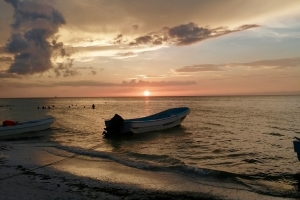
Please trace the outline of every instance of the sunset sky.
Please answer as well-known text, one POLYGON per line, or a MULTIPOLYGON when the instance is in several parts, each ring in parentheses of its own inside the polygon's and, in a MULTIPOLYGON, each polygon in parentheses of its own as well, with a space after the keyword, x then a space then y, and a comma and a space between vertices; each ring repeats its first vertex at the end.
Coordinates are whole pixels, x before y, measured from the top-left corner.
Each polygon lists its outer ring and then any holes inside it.
POLYGON ((150 96, 243 95, 252 94, 300 94, 300 0, 151 0, 147 1, 133 0, 0 0, 0 98, 21 97, 90 97, 113 96, 143 96, 147 90, 150 96))

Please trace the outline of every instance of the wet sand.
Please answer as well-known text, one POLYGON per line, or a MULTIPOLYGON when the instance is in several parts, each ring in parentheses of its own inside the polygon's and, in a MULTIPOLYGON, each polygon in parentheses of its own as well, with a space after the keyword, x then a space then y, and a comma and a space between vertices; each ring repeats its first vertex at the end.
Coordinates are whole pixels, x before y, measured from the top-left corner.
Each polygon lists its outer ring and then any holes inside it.
POLYGON ((80 155, 76 155, 56 148, 50 144, 42 144, 39 142, 0 142, 0 196, 4 199, 175 199, 249 199, 272 200, 274 199, 287 199, 283 198, 261 195, 250 191, 243 187, 239 188, 233 187, 229 184, 214 184, 212 185, 204 180, 198 181, 192 178, 168 172, 154 171, 133 168, 104 159, 94 159, 80 155))

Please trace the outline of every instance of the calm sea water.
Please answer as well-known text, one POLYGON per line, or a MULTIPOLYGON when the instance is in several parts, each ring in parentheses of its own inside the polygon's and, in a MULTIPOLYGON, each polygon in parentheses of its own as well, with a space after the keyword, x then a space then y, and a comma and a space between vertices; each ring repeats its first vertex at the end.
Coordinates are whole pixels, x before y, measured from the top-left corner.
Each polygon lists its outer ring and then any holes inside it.
POLYGON ((66 150, 77 154, 103 158, 135 168, 142 168, 146 170, 162 170, 182 174, 200 179, 204 177, 212 182, 228 182, 246 186, 249 190, 269 195, 289 197, 300 197, 300 164, 294 151, 292 141, 295 136, 300 137, 300 96, 233 96, 229 97, 154 97, 132 98, 65 98, 21 99, 0 99, 0 120, 11 119, 18 121, 25 121, 51 115, 56 119, 51 129, 36 133, 41 141, 55 143, 57 148, 66 150), (117 113, 124 118, 134 118, 149 115, 173 107, 179 107, 184 106, 191 108, 191 112, 180 126, 168 130, 137 134, 130 137, 117 140, 111 140, 103 138, 104 119, 112 118, 117 113), (38 109, 36 108, 49 105, 51 109, 38 109), (91 109, 92 104, 96 104, 96 109, 91 109))

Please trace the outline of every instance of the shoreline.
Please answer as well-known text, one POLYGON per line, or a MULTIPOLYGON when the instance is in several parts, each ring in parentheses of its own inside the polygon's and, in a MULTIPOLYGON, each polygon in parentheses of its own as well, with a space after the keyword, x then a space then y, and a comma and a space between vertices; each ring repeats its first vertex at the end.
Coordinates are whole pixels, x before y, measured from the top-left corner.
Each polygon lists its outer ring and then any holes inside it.
POLYGON ((5 199, 204 199, 237 199, 259 199, 263 200, 284 199, 289 199, 279 197, 269 196, 258 194, 248 190, 226 187, 219 187, 215 185, 203 184, 203 181, 196 182, 192 179, 167 172, 150 171, 132 168, 127 166, 104 159, 96 159, 92 160, 85 156, 75 154, 58 149, 46 143, 24 141, 4 142, 0 141, 0 187, 5 189, 0 190, 0 196, 5 199))

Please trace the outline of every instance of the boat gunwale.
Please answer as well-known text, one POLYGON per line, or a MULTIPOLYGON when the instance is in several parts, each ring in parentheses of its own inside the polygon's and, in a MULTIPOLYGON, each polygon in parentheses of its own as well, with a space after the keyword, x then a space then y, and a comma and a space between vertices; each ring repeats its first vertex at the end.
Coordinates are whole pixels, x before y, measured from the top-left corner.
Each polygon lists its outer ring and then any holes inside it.
MULTIPOLYGON (((171 116, 163 118, 154 119, 141 121, 135 120, 138 119, 142 119, 147 117, 151 117, 152 115, 140 118, 130 119, 126 119, 125 118, 124 123, 147 123, 151 122, 160 121, 168 119, 173 118, 186 113, 188 114, 190 111, 190 110, 188 107, 186 110, 177 114, 175 114, 171 116)), ((162 111, 162 112, 154 114, 153 115, 153 116, 157 114, 159 114, 164 112, 166 111, 162 111)))
MULTIPOLYGON (((143 123, 159 121, 164 120, 171 118, 177 117, 178 116, 184 113, 185 115, 185 113, 189 114, 190 112, 190 108, 186 107, 181 107, 177 108, 174 108, 166 110, 156 113, 152 115, 147 116, 139 118, 128 119, 124 119, 124 122, 122 123, 143 123), (165 112, 169 111, 173 109, 179 109, 184 108, 184 111, 180 112, 168 117, 153 119, 148 120, 140 121, 141 119, 148 118, 153 116, 158 115, 165 112)), ((109 122, 112 120, 110 119, 106 119, 105 122, 109 122)))
POLYGON ((55 118, 53 117, 50 117, 41 119, 37 120, 34 120, 22 122, 16 125, 12 126, 0 126, 0 134, 3 131, 12 131, 20 129, 26 129, 34 127, 41 126, 54 123, 55 118))

